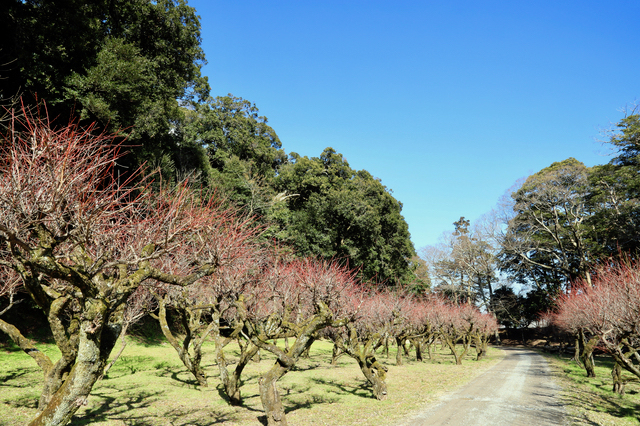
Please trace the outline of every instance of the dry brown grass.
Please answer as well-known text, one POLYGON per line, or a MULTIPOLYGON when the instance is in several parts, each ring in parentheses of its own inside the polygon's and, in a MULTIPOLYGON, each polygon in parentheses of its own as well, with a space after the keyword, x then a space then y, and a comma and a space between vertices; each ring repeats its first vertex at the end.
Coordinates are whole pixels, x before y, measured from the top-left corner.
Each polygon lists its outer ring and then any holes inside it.
MULTIPOLYGON (((76 414, 73 424, 114 425, 254 425, 264 423, 264 418, 257 385, 258 376, 272 365, 274 359, 266 354, 259 363, 251 363, 245 371, 243 388, 244 406, 230 407, 221 395, 211 346, 205 347, 204 367, 209 376, 210 385, 206 388, 199 387, 182 366, 172 348, 165 344, 148 346, 132 341, 106 378, 95 386, 87 405, 76 414)), ((355 362, 347 357, 340 358, 337 366, 330 366, 331 346, 328 342, 316 342, 312 347, 310 359, 302 359, 295 370, 286 375, 278 384, 286 408, 289 425, 386 425, 398 422, 436 400, 446 392, 455 390, 495 364, 502 358, 502 352, 491 348, 485 361, 475 362, 470 355, 461 366, 453 365, 453 357, 444 351, 437 351, 433 359, 420 363, 411 358, 401 366, 395 366, 395 350, 389 358, 378 356, 389 368, 387 384, 390 397, 381 402, 373 399, 372 394, 355 362)), ((41 373, 29 357, 13 348, 0 351, 0 424, 9 426, 25 424, 34 412, 42 380, 41 373)), ((47 350, 55 354, 55 347, 49 346, 47 350)), ((231 350, 230 359, 238 354, 231 350)))

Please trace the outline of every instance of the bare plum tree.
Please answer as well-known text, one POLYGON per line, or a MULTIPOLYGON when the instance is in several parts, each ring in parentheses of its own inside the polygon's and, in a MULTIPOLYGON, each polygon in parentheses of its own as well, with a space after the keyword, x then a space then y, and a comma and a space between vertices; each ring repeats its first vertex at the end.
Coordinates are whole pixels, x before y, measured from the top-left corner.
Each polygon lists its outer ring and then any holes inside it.
MULTIPOLYGON (((149 279, 177 286, 187 286, 214 272, 224 259, 234 256, 232 247, 226 247, 225 242, 235 239, 235 213, 208 198, 193 193, 184 185, 157 193, 132 181, 120 182, 114 170, 121 153, 113 135, 94 134, 92 127, 82 129, 74 123, 56 127, 44 116, 25 113, 20 118, 14 117, 0 145, 0 257, 2 265, 15 271, 20 277, 25 289, 47 316, 56 343, 63 356, 55 363, 45 356, 37 361, 44 371, 45 383, 32 425, 60 425, 68 423, 79 407, 85 404, 93 385, 102 373, 123 326, 123 314, 127 300, 138 287, 149 279)), ((21 341, 21 333, 12 331, 8 333, 15 342, 21 341)), ((131 176, 138 181, 141 176, 139 171, 131 176)))

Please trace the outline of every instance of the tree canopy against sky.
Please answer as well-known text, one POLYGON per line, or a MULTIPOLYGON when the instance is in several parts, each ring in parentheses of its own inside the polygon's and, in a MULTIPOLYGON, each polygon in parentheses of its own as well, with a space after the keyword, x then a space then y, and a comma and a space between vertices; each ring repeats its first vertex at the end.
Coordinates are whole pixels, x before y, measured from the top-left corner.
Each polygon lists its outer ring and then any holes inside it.
POLYGON ((172 131, 183 116, 180 106, 208 95, 209 89, 207 79, 201 76, 200 70, 205 61, 200 44, 200 24, 194 9, 183 0, 161 0, 152 2, 144 0, 100 0, 91 2, 51 0, 10 0, 4 13, 7 19, 0 49, 3 65, 0 93, 4 103, 10 97, 24 95, 23 100, 33 105, 36 97, 47 101, 50 117, 68 117, 73 110, 87 124, 94 121, 110 131, 124 130, 136 156, 125 161, 131 166, 149 160, 152 166, 164 165, 164 172, 169 178, 176 141, 172 131))
POLYGON ((277 134, 253 102, 231 95, 209 98, 207 80, 199 74, 205 59, 200 43, 200 23, 195 11, 182 0, 166 0, 155 2, 141 0, 91 1, 11 1, 8 11, 10 30, 0 51, 9 67, 3 70, 0 91, 5 102, 14 95, 23 95, 23 101, 36 106, 36 98, 45 101, 51 117, 76 115, 82 126, 94 122, 103 130, 120 132, 133 154, 120 158, 117 167, 133 169, 141 164, 162 170, 162 182, 171 184, 188 178, 191 184, 215 188, 248 212, 276 224, 270 234, 292 244, 304 255, 316 255, 326 258, 337 257, 351 266, 360 268, 364 276, 393 281, 411 279, 414 266, 409 260, 415 255, 406 222, 400 213, 402 206, 379 181, 364 170, 355 171, 334 151, 322 153, 319 162, 292 157, 290 165, 277 134))
POLYGON ((437 243, 438 236, 462 215, 474 221, 491 208, 509 185, 553 163, 573 156, 589 167, 609 161, 599 141, 599 130, 622 117, 618 109, 638 98, 640 87, 634 73, 640 66, 640 56, 631 55, 640 31, 633 18, 640 13, 640 3, 621 0, 606 2, 589 1, 578 8, 571 2, 472 2, 377 1, 366 3, 331 0, 320 2, 282 1, 275 7, 268 3, 189 0, 202 18, 203 48, 210 62, 203 69, 215 94, 233 93, 257 103, 288 149, 304 156, 316 156, 329 145, 345 156, 353 169, 365 169, 382 181, 404 205, 403 210, 416 248, 437 243), (603 51, 614 61, 603 60, 603 51))
MULTIPOLYGON (((122 161, 130 165, 146 160, 150 166, 162 168, 165 180, 173 181, 198 173, 206 178, 205 182, 224 189, 231 199, 253 212, 291 226, 286 237, 300 247, 313 247, 317 254, 341 256, 366 267, 365 272, 385 279, 402 274, 410 260, 412 250, 401 249, 403 238, 409 239, 408 232, 385 233, 382 229, 401 229, 391 221, 374 224, 344 200, 357 193, 361 199, 372 200, 371 194, 378 193, 377 214, 385 216, 385 199, 393 198, 388 190, 380 191, 369 172, 355 172, 349 183, 321 193, 326 206, 319 206, 317 194, 311 202, 295 192, 287 191, 278 179, 287 162, 279 137, 251 102, 232 96, 208 98, 208 83, 200 73, 205 61, 200 35, 200 21, 194 9, 181 0, 151 2, 140 0, 97 1, 90 3, 27 0, 10 2, 6 10, 7 23, 1 48, 2 62, 0 89, 5 103, 14 94, 25 93, 44 98, 53 114, 67 115, 72 109, 87 123, 94 120, 112 131, 124 127, 136 156, 122 161), (351 221, 350 225, 323 235, 294 238, 296 223, 330 223, 329 217, 337 222, 351 221), (366 225, 383 236, 364 238, 355 232, 366 225), (291 214, 301 199, 305 199, 305 214, 291 214)), ((599 232, 589 236, 610 254, 614 247, 635 248, 632 230, 637 229, 631 170, 634 154, 631 142, 636 126, 632 112, 620 124, 621 132, 611 142, 622 149, 620 157, 590 175, 592 185, 589 223, 599 232), (606 203, 617 208, 604 208, 606 203)), ((280 228, 275 234, 285 236, 280 228)))
POLYGON ((587 215, 584 197, 587 183, 587 168, 580 161, 570 158, 561 162, 557 162, 528 178, 519 190, 513 193, 515 217, 509 222, 502 246, 501 258, 504 270, 512 271, 515 277, 542 287, 548 284, 544 279, 553 273, 554 282, 560 275, 566 285, 576 278, 590 279, 590 260, 585 222, 587 215))
POLYGON ((619 252, 636 252, 640 247, 640 179, 638 173, 640 169, 640 116, 637 108, 628 111, 625 116, 610 132, 608 142, 618 150, 617 154, 609 163, 593 167, 589 175, 589 190, 587 196, 587 203, 593 215, 587 220, 593 229, 592 240, 595 252, 600 258, 615 255, 619 252))
POLYGON ((365 170, 353 170, 343 156, 331 148, 326 148, 320 157, 307 158, 292 152, 289 162, 282 166, 275 182, 276 191, 286 196, 286 205, 275 206, 273 214, 280 224, 279 238, 290 242, 302 254, 314 253, 326 258, 336 258, 348 262, 351 267, 361 268, 362 275, 369 279, 387 280, 392 283, 414 279, 409 260, 415 255, 406 222, 401 214, 402 206, 377 179, 365 170))
POLYGON ((193 110, 186 111, 186 119, 181 127, 182 139, 179 149, 185 152, 180 157, 179 169, 186 171, 204 171, 207 185, 220 188, 234 201, 245 208, 252 214, 265 215, 274 195, 272 187, 274 179, 279 169, 287 160, 280 140, 274 129, 267 124, 267 118, 259 115, 259 111, 255 104, 230 94, 208 99, 204 102, 196 104, 193 110))

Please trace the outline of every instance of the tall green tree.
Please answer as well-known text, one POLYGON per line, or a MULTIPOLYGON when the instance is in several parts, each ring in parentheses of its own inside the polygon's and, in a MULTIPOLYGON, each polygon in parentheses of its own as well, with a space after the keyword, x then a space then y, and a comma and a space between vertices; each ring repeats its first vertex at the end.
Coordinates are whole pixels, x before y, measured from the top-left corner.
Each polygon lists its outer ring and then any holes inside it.
POLYGON ((592 213, 588 221, 592 231, 591 237, 599 258, 605 258, 623 253, 636 253, 640 247, 640 116, 637 109, 633 109, 618 123, 609 135, 608 143, 612 145, 618 150, 617 155, 607 164, 594 167, 589 175, 589 190, 587 194, 587 203, 592 213))
POLYGON ((196 105, 194 109, 187 112, 186 120, 181 128, 182 138, 180 149, 185 150, 178 165, 181 170, 203 170, 200 156, 204 153, 210 166, 206 172, 209 184, 223 189, 229 198, 247 209, 250 214, 266 215, 275 195, 273 187, 276 174, 288 158, 281 148, 282 144, 274 129, 267 124, 267 118, 259 115, 259 111, 255 104, 241 98, 230 95, 208 99, 196 105))
POLYGON ((585 201, 588 170, 583 164, 572 157, 561 162, 557 162, 528 178, 519 190, 513 193, 515 217, 509 221, 508 228, 502 241, 501 260, 501 268, 512 276, 530 284, 534 283, 540 287, 548 286, 550 290, 561 285, 568 285, 573 279, 582 278, 589 281, 592 258, 586 221, 589 214, 585 201))
POLYGON ((183 0, 98 0, 89 2, 76 0, 9 0, 7 8, 2 11, 8 32, 1 38, 0 51, 5 67, 0 84, 0 94, 3 98, 21 94, 28 103, 36 97, 46 101, 50 116, 68 117, 71 110, 86 123, 95 121, 110 132, 124 129, 136 158, 129 158, 130 165, 148 160, 152 166, 164 166, 165 172, 171 172, 176 147, 175 128, 184 115, 180 106, 208 95, 209 87, 199 70, 206 61, 200 45, 200 24, 194 9, 183 0))
POLYGON ((384 185, 365 170, 356 171, 352 169, 342 155, 327 147, 319 157, 307 158, 292 152, 289 163, 283 165, 275 181, 276 191, 286 197, 279 206, 275 205, 271 215, 280 222, 279 238, 292 243, 300 254, 312 254, 327 258, 337 258, 353 267, 360 268, 362 276, 392 283, 407 282, 415 278, 411 261, 415 254, 406 222, 401 214, 402 204, 395 199, 384 185))

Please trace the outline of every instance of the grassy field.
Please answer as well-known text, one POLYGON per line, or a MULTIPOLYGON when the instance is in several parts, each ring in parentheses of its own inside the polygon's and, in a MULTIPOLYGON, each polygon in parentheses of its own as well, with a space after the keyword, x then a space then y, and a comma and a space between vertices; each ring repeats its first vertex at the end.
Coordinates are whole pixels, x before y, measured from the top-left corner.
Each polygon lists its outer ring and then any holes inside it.
POLYGON ((640 383, 629 373, 623 372, 624 378, 631 379, 626 386, 626 394, 622 396, 613 393, 611 372, 613 365, 610 357, 596 357, 596 378, 587 378, 584 370, 568 357, 544 354, 550 362, 558 383, 562 388, 562 398, 567 411, 573 419, 575 425, 626 426, 635 426, 640 425, 640 383))
MULTIPOLYGON (((217 425, 259 425, 265 422, 258 392, 257 380, 273 363, 273 357, 264 353, 261 362, 252 363, 245 369, 243 390, 244 406, 229 407, 219 390, 218 370, 214 362, 212 345, 205 346, 203 365, 209 377, 209 387, 200 387, 180 363, 174 350, 167 343, 145 344, 131 339, 125 351, 104 380, 95 385, 86 407, 80 409, 72 424, 77 425, 217 425)), ((389 368, 387 384, 389 396, 384 402, 375 400, 355 362, 346 356, 340 358, 337 366, 330 366, 331 348, 330 343, 319 341, 312 346, 310 359, 301 359, 295 370, 287 374, 278 384, 286 409, 289 425, 386 425, 393 424, 419 410, 448 391, 455 390, 498 362, 503 356, 501 351, 490 348, 488 358, 476 363, 470 355, 461 366, 453 366, 453 357, 439 349, 432 359, 422 363, 405 359, 404 366, 395 366, 395 347, 390 353, 391 358, 379 357, 389 368)), ((42 383, 42 374, 32 359, 12 346, 0 347, 0 425, 24 425, 34 413, 42 383)), ((54 345, 40 345, 54 359, 59 353, 54 345)), ((238 354, 233 347, 229 352, 229 359, 237 358, 238 354)))

